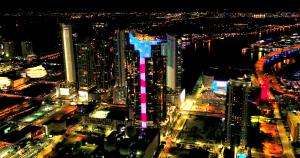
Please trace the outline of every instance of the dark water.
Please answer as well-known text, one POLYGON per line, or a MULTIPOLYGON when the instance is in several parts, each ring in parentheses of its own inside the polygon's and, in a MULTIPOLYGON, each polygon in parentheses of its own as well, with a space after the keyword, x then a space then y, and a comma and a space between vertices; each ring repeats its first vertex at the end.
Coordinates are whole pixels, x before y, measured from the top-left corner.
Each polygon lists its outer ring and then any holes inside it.
MULTIPOLYGON (((184 71, 182 79, 182 84, 185 89, 189 92, 192 90, 197 80, 202 73, 207 74, 214 75, 216 79, 228 79, 234 76, 238 69, 246 69, 253 70, 254 65, 258 58, 258 52, 252 52, 248 49, 246 52, 242 53, 242 49, 247 47, 250 48, 251 44, 259 40, 259 37, 254 35, 247 36, 221 39, 211 40, 211 42, 200 42, 192 43, 183 50, 183 65, 184 71), (214 67, 220 70, 217 72, 213 72, 209 67, 214 67)), ((293 35, 291 34, 300 31, 296 28, 292 30, 288 30, 284 32, 275 32, 267 34, 262 34, 260 39, 272 38, 276 39, 283 35, 293 35)))
POLYGON ((191 43, 191 45, 186 47, 183 51, 183 66, 184 70, 183 77, 183 85, 189 92, 193 87, 196 81, 201 74, 202 73, 216 75, 208 68, 212 67, 229 69, 230 68, 251 68, 251 65, 248 63, 252 61, 246 59, 250 59, 242 56, 241 52, 242 48, 243 48, 250 44, 246 40, 242 41, 238 38, 230 38, 232 39, 216 40, 211 40, 211 42, 205 42, 191 43))

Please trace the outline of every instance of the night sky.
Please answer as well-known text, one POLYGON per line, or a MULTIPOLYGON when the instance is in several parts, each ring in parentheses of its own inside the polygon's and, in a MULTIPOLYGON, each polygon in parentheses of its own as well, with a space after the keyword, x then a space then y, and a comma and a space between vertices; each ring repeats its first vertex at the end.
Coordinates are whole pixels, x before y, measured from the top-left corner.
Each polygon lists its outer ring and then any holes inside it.
POLYGON ((275 9, 287 9, 291 8, 293 9, 300 8, 300 0, 204 0, 142 0, 38 0, 7 0, 4 2, 8 4, 1 4, 0 8, 48 8, 61 8, 63 9, 80 8, 119 9, 156 9, 187 9, 191 8, 200 9, 222 9, 226 8, 231 9, 245 9, 243 8, 254 9, 266 10, 275 9))

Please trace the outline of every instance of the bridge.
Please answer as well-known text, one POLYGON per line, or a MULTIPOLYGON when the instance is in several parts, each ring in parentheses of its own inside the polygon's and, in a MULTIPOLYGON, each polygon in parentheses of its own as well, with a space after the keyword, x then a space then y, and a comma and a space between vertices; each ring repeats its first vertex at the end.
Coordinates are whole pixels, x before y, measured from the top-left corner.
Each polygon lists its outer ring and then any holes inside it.
MULTIPOLYGON (((267 55, 262 57, 256 62, 255 66, 255 70, 258 78, 258 82, 262 84, 265 77, 267 77, 269 85, 268 84, 269 88, 272 88, 278 92, 282 94, 289 94, 288 96, 292 98, 297 98, 297 97, 293 95, 288 93, 286 90, 281 87, 277 80, 275 76, 271 74, 266 75, 265 72, 265 65, 269 62, 277 59, 281 57, 290 55, 291 54, 299 53, 300 49, 300 44, 292 46, 284 48, 281 50, 277 50, 272 52, 267 55), (272 82, 269 82, 269 80, 272 80, 272 82)), ((269 91, 268 94, 270 94, 269 99, 274 99, 274 97, 269 91)))

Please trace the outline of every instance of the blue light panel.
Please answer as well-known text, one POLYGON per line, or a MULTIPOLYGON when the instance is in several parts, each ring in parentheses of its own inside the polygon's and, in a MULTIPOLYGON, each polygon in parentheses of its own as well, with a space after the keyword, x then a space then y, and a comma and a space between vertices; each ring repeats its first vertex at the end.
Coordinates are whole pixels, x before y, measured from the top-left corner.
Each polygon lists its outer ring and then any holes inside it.
POLYGON ((160 40, 151 41, 147 40, 140 40, 135 37, 130 33, 129 34, 129 43, 134 45, 134 49, 135 51, 139 51, 140 57, 141 58, 151 58, 152 54, 151 53, 151 47, 152 45, 156 45, 160 42, 162 41, 160 40))
POLYGON ((237 158, 246 158, 248 157, 244 154, 237 154, 237 158))

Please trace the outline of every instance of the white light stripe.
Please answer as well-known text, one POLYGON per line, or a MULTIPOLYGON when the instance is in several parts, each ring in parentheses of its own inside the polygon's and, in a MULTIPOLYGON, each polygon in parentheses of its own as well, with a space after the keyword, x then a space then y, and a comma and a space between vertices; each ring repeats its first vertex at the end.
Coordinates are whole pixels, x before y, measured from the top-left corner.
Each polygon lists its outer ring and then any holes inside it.
POLYGON ((146 122, 143 122, 142 120, 142 128, 146 128, 147 126, 146 122))
POLYGON ((141 103, 141 110, 142 114, 146 114, 146 103, 141 103))
POLYGON ((141 87, 141 93, 144 94, 146 93, 146 88, 145 87, 141 87))
POLYGON ((145 63, 145 58, 140 58, 140 65, 146 64, 145 63))
POLYGON ((144 81, 145 81, 146 77, 145 78, 145 73, 141 73, 140 75, 140 79, 144 81))

